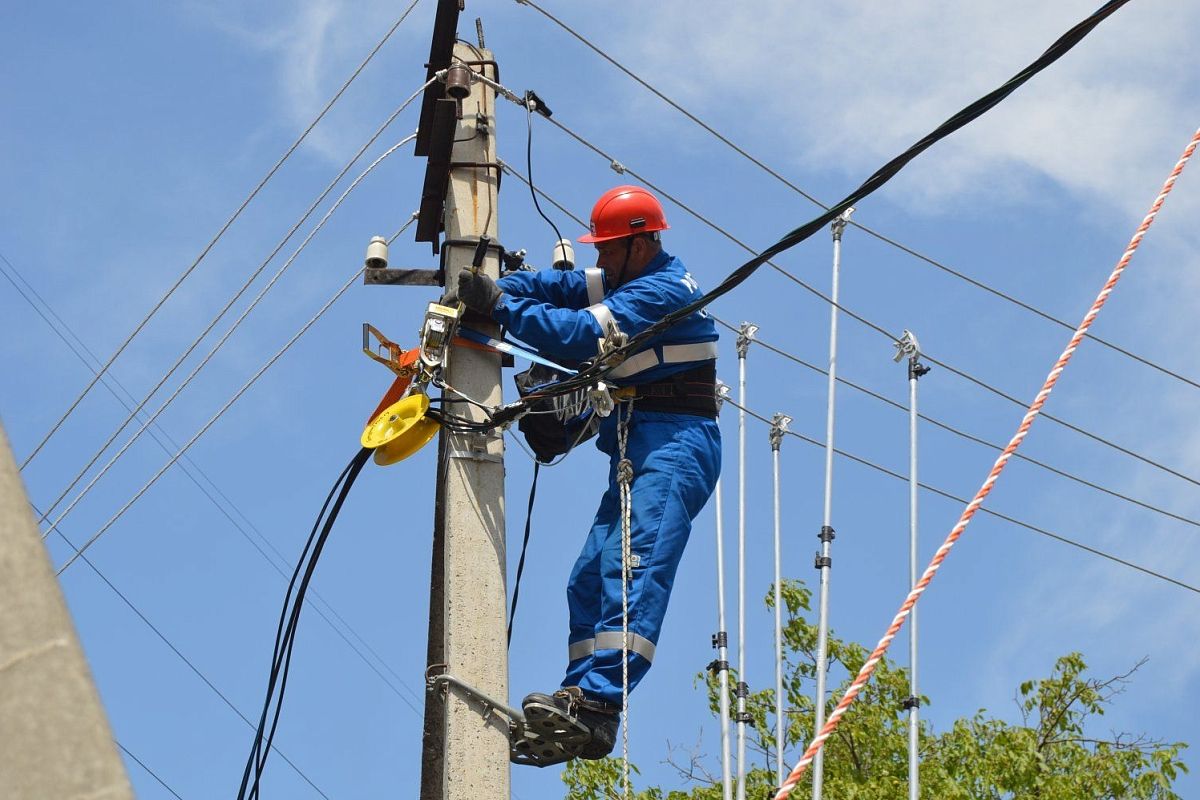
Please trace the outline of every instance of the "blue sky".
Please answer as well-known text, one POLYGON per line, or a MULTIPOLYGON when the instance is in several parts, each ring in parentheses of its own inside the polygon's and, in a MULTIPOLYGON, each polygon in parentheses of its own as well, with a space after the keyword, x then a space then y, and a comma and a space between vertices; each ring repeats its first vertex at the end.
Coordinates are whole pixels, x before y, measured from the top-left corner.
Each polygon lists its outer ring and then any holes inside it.
MULTIPOLYGON (((111 355, 407 5, 304 0, 292 3, 31 4, 12 11, 1 35, 0 252, 101 359, 111 355)), ((1197 124, 1197 9, 1147 0, 1125 7, 1061 61, 984 118, 932 149, 858 209, 855 219, 918 252, 1074 324, 1087 309, 1197 124)), ((546 5, 645 78, 810 193, 831 202, 952 112, 1008 77, 1094 8, 1091 2, 704 3, 667 0, 628 15, 598 3, 546 5)), ((173 468, 88 552, 98 568, 227 698, 249 716, 260 702, 284 581, 251 541, 287 569, 390 376, 357 352, 363 320, 408 343, 431 290, 354 286, 189 451, 213 502, 173 468)), ((1195 742, 1200 739, 1188 693, 1200 671, 1197 595, 992 518, 977 517, 921 603, 922 686, 935 727, 981 708, 1013 720, 1018 682, 1048 673, 1056 655, 1079 649, 1101 677, 1149 657, 1103 727, 1195 742)), ((362 658, 317 614, 304 615, 278 745, 331 798, 415 794, 418 772, 433 472, 432 447, 407 463, 363 472, 322 560, 314 587, 351 629, 362 658)), ((526 8, 511 2, 469 3, 459 31, 470 38, 479 15, 508 87, 537 90, 564 124, 748 244, 765 247, 816 209, 526 8)), ((140 400, 256 268, 374 129, 422 83, 434 3, 425 0, 117 363, 111 373, 140 400)), ((251 731, 84 563, 61 578, 118 739, 186 799, 235 794, 251 731)), ((843 242, 842 302, 890 331, 912 328, 930 354, 1020 398, 1032 398, 1069 333, 854 229, 843 242)), ((357 269, 370 236, 393 234, 417 207, 424 164, 405 147, 370 173, 159 422, 178 443, 188 440, 357 269)), ((665 759, 669 744, 717 755, 717 729, 692 678, 708 662, 716 617, 712 506, 697 520, 653 671, 634 698, 630 739, 644 781, 681 786, 665 759)), ((1197 179, 1186 172, 1093 331, 1150 361, 1197 380, 1197 179)), ((1193 478, 1200 475, 1195 387, 1086 342, 1050 400, 1047 411, 1193 478)), ((874 644, 904 597, 907 574, 907 486, 841 459, 835 466, 832 626, 839 635, 874 644)), ((544 474, 512 651, 511 698, 556 684, 565 658, 564 582, 601 491, 605 463, 590 448, 544 474)), ((1013 461, 987 506, 1195 585, 1197 529, 1013 461)), ((87 383, 90 374, 7 281, 0 281, 0 418, 21 461, 87 383)), ((1196 486, 1041 419, 1022 452, 1183 516, 1200 517, 1196 486)), ((766 269, 712 308, 723 320, 759 323, 763 340, 820 365, 827 357, 828 306, 766 269)), ((748 680, 756 689, 772 682, 770 616, 760 602, 771 577, 771 457, 764 425, 748 422, 748 680)), ((127 415, 99 386, 23 473, 33 503, 48 506, 127 415)), ((809 580, 821 514, 821 450, 789 438, 782 448, 785 574, 809 580)), ((535 119, 534 172, 540 187, 580 217, 618 177, 602 159, 535 119)), ((795 430, 820 439, 825 417, 825 379, 757 347, 748 358, 750 408, 791 414, 795 430)), ((1022 410, 936 367, 921 383, 922 411, 979 437, 1007 442, 1022 410)), ((897 471, 907 468, 907 421, 903 414, 842 386, 838 395, 837 445, 897 471)), ((143 436, 61 524, 76 543, 96 532, 168 458, 143 436)), ((745 259, 745 252, 671 203, 666 247, 707 287, 745 259)), ((992 452, 924 425, 920 475, 931 484, 970 497, 993 462, 992 452)), ((839 373, 903 403, 907 385, 886 338, 843 318, 839 373)), ((500 192, 501 241, 544 264, 554 237, 512 176, 500 192)), ((828 289, 831 242, 821 233, 778 260, 822 291, 828 289)), ((736 416, 725 413, 725 501, 731 634, 735 544, 736 416)), ((514 567, 531 464, 514 446, 508 460, 510 555, 514 567)), ((921 508, 923 558, 931 555, 962 509, 926 493, 921 508)), ((524 171, 525 117, 514 105, 499 107, 499 156, 524 171)), ((551 798, 560 790, 556 770, 513 770, 514 795, 551 798)), ((273 796, 318 796, 278 759, 267 774, 273 796)), ((235 308, 240 312, 348 183, 347 177, 235 308)), ((386 131, 350 176, 416 127, 415 105, 386 131)), ((393 265, 431 266, 429 249, 405 235, 392 248, 393 265)), ((139 797, 169 797, 147 773, 129 766, 139 797)), ((722 338, 721 375, 736 380, 732 336, 722 338)), ((173 388, 213 345, 211 336, 167 385, 173 388)), ((51 555, 62 564, 69 548, 52 536, 51 555)))

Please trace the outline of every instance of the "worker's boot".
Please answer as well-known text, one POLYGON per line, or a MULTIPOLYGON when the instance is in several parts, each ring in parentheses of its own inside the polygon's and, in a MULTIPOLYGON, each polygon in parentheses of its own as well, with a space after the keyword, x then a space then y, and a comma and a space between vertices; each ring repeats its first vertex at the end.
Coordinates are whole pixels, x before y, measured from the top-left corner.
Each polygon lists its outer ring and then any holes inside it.
POLYGON ((533 693, 525 697, 523 705, 528 725, 546 725, 564 718, 587 729, 591 736, 569 748, 576 757, 594 760, 606 757, 613 749, 620 720, 620 706, 587 698, 579 687, 563 687, 552 694, 533 693))

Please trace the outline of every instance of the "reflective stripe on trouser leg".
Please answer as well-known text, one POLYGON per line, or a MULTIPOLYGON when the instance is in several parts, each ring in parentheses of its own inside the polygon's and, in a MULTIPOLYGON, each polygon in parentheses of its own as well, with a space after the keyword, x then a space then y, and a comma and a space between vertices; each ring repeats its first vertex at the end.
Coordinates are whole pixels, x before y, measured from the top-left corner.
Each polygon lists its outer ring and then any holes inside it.
MULTIPOLYGON (((634 466, 632 506, 632 549, 635 561, 629 593, 631 645, 630 686, 635 687, 649 668, 654 653, 641 645, 656 645, 678 565, 691 530, 691 520, 700 512, 711 493, 720 469, 719 431, 714 421, 692 416, 635 411, 629 435, 628 455, 634 466)), ((619 490, 615 482, 615 462, 610 468, 610 482, 585 545, 572 574, 567 594, 571 618, 571 659, 563 685, 578 685, 591 697, 616 704, 621 699, 621 545, 619 490)))

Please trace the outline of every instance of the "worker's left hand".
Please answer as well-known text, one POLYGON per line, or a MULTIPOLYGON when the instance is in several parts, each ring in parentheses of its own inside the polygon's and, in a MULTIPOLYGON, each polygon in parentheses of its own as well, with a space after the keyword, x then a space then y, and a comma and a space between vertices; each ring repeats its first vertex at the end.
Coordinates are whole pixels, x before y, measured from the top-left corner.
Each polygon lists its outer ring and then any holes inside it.
POLYGON ((468 269, 464 269, 458 273, 458 298, 470 309, 479 313, 490 316, 502 293, 497 283, 485 274, 474 272, 468 269))

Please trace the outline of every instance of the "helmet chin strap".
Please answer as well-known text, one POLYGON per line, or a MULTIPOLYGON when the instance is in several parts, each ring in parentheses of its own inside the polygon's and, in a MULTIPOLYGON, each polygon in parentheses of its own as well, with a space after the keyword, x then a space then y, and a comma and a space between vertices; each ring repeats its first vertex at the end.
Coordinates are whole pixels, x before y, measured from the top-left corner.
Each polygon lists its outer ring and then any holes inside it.
POLYGON ((626 253, 621 267, 618 273, 618 278, 617 285, 613 288, 618 288, 625 283, 625 276, 631 255, 634 237, 630 235, 627 239, 626 253))

